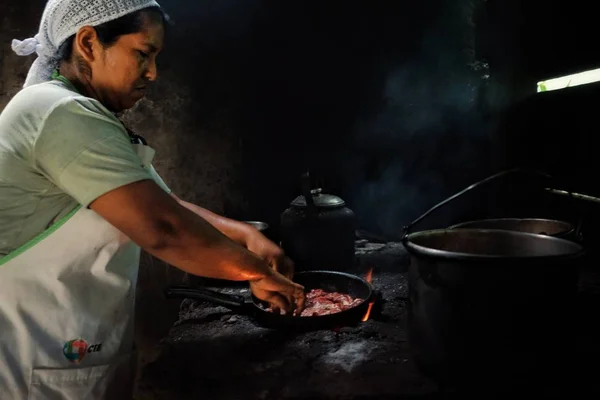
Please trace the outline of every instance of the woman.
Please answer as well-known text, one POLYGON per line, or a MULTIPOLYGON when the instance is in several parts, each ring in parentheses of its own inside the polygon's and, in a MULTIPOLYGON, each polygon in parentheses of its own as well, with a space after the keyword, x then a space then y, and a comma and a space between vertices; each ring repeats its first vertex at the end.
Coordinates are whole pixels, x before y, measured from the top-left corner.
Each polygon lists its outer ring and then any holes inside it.
POLYGON ((304 306, 303 288, 276 271, 291 268, 291 262, 278 247, 248 225, 224 218, 175 197, 150 165, 154 151, 137 137, 131 138, 114 113, 130 108, 143 97, 149 84, 157 79, 156 59, 163 45, 166 16, 154 0, 49 0, 42 18, 39 34, 35 38, 13 42, 13 48, 19 55, 38 54, 22 91, 15 96, 0 115, 0 254, 6 255, 0 261, 0 391, 2 398, 87 399, 131 397, 131 376, 134 293, 141 249, 193 275, 249 282, 253 293, 273 306, 297 313, 304 306))

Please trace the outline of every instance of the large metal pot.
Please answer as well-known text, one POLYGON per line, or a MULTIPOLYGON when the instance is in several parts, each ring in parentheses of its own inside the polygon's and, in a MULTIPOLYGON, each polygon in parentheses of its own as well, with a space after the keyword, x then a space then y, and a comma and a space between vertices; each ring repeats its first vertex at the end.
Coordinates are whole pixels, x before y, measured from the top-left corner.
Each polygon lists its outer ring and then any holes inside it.
MULTIPOLYGON (((483 387, 509 391, 520 383, 540 374, 539 367, 552 366, 554 372, 559 371, 559 356, 566 355, 551 350, 556 339, 568 343, 571 325, 569 321, 577 288, 577 266, 583 254, 583 248, 575 242, 545 235, 496 229, 457 228, 408 233, 414 223, 405 228, 403 243, 411 257, 409 269, 409 291, 408 334, 414 360, 424 373, 440 383, 462 387, 483 387)), ((455 197, 456 195, 429 210, 415 222, 455 197)))
POLYGON ((322 189, 311 189, 308 175, 306 173, 303 177, 303 194, 292 201, 289 207, 281 214, 281 225, 282 247, 290 258, 294 261, 296 270, 301 271, 326 270, 343 271, 347 270, 355 264, 355 215, 352 210, 347 207, 344 200, 336 196, 322 193, 322 189))

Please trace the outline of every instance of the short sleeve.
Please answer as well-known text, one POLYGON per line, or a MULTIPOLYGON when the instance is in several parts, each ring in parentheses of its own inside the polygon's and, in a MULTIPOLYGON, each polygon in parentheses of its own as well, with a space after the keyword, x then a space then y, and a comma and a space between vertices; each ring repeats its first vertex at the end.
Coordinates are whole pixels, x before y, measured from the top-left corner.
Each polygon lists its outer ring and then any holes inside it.
POLYGON ((150 165, 149 170, 150 173, 155 182, 166 192, 171 195, 172 191, 160 176, 155 169, 153 165, 150 165))
POLYGON ((46 117, 34 145, 33 152, 33 161, 37 169, 58 187, 78 201, 82 206, 86 207, 99 197, 122 186, 139 181, 153 179, 151 173, 143 167, 140 159, 132 147, 127 132, 120 122, 98 103, 90 99, 77 97, 68 99, 52 109, 46 117))

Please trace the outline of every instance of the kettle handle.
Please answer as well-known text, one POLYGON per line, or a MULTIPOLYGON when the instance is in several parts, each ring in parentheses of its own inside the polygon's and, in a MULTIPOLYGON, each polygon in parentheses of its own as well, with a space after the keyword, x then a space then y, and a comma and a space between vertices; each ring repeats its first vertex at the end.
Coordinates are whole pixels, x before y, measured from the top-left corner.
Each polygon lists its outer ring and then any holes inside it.
POLYGON ((502 171, 475 183, 435 205, 424 213, 403 229, 403 241, 407 240, 410 230, 413 226, 421 221, 434 211, 455 199, 472 190, 484 184, 506 175, 516 173, 530 173, 544 178, 555 179, 550 175, 541 171, 519 168, 515 168, 508 170, 502 171))
POLYGON ((310 174, 308 171, 301 175, 301 185, 302 193, 305 199, 307 207, 308 215, 313 217, 316 213, 316 208, 312 194, 311 189, 310 174))

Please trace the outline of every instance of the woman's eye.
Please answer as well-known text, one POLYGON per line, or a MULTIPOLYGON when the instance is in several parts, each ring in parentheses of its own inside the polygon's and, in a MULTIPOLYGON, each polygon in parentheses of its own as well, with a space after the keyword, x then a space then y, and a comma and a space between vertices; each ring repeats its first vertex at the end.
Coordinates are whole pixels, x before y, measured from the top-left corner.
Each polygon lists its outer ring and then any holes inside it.
POLYGON ((149 58, 149 54, 142 51, 138 51, 139 53, 144 59, 149 58))

